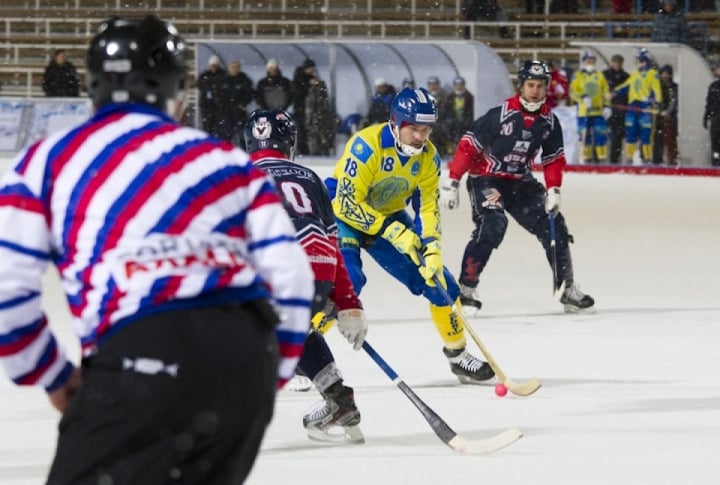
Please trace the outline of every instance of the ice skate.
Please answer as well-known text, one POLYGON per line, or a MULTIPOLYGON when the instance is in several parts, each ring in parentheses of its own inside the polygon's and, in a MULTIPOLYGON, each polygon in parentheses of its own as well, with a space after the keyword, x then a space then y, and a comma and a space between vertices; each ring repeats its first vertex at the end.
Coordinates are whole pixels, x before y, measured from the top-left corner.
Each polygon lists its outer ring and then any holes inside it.
POLYGON ((460 285, 460 289, 461 293, 459 298, 462 306, 463 314, 466 318, 471 318, 479 316, 482 305, 475 288, 470 286, 460 285))
POLYGON ((303 426, 307 429, 308 437, 313 440, 336 443, 348 443, 359 444, 364 443, 364 436, 358 425, 361 419, 361 415, 355 404, 353 389, 338 382, 328 388, 324 394, 324 400, 317 403, 303 416, 303 426))
POLYGON ((564 311, 567 313, 595 313, 594 300, 591 296, 584 294, 576 283, 574 283, 567 287, 560 299, 560 301, 564 306, 564 311))
POLYGON ((451 349, 443 348, 443 352, 450 364, 451 370, 462 384, 495 385, 496 383, 495 375, 489 364, 475 357, 467 352, 465 348, 459 349, 451 349))

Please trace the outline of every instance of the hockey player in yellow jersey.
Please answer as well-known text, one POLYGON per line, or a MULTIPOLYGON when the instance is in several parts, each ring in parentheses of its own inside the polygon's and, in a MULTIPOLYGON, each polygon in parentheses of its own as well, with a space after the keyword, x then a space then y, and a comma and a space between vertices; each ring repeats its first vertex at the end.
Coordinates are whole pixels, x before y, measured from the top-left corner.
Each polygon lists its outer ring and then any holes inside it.
POLYGON ((577 117, 579 137, 582 148, 581 161, 588 162, 607 162, 608 125, 606 120, 611 116, 612 112, 606 104, 606 96, 609 91, 608 85, 603 73, 596 70, 596 55, 589 51, 585 51, 582 56, 582 68, 573 77, 570 87, 570 98, 577 103, 578 110, 577 117))
POLYGON ((662 102, 662 92, 658 73, 655 67, 654 62, 647 49, 641 47, 636 53, 635 57, 637 68, 631 72, 627 80, 618 86, 607 96, 611 96, 615 93, 628 92, 628 103, 625 123, 626 129, 626 149, 627 163, 631 165, 638 139, 641 145, 641 156, 643 163, 650 163, 653 155, 652 137, 654 120, 658 104, 662 102))
POLYGON ((438 196, 440 161, 435 147, 428 139, 438 117, 434 99, 425 88, 404 88, 393 98, 390 121, 365 128, 351 137, 327 184, 333 198, 333 208, 338 223, 340 247, 355 290, 359 294, 366 281, 362 268, 361 249, 371 256, 382 268, 407 287, 412 294, 424 296, 429 302, 431 317, 444 344, 443 351, 450 364, 451 370, 461 382, 478 384, 494 382, 494 374, 490 366, 467 352, 463 325, 445 298, 447 293, 460 309, 458 283, 442 262, 438 196), (411 199, 415 219, 406 209, 411 199), (437 288, 436 280, 445 288, 437 288))

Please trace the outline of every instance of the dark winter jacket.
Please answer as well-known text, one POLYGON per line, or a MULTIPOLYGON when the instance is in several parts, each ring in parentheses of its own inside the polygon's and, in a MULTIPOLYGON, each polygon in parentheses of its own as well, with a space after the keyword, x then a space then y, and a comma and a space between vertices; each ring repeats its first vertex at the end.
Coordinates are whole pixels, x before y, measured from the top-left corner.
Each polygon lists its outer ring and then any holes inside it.
POLYGON ((316 155, 331 155, 335 142, 336 118, 333 114, 330 103, 327 87, 324 81, 319 81, 318 83, 309 87, 305 100, 304 109, 308 148, 309 154, 316 155))
POLYGON ((46 96, 51 97, 75 97, 79 96, 79 79, 75 67, 71 62, 67 61, 62 64, 58 64, 54 59, 45 69, 42 85, 43 90, 46 96))
POLYGON ((671 120, 677 122, 679 102, 679 88, 678 84, 672 81, 668 82, 661 82, 661 87, 663 100, 660 104, 661 114, 671 120))
POLYGON ((256 87, 256 101, 259 107, 263 109, 282 109, 287 110, 293 101, 293 86, 291 81, 287 78, 283 77, 279 70, 276 76, 267 76, 260 80, 256 87))
POLYGON ((668 12, 662 11, 655 15, 653 25, 651 37, 653 42, 670 42, 687 44, 689 40, 687 24, 683 12, 679 11, 668 12))
POLYGON ((206 112, 211 111, 219 113, 223 111, 224 104, 227 102, 226 97, 226 90, 227 86, 226 81, 227 72, 223 69, 218 69, 214 72, 209 69, 200 74, 197 82, 197 86, 199 91, 199 106, 202 111, 206 112))
POLYGON ((293 82, 293 111, 296 118, 299 116, 303 118, 305 109, 305 103, 310 87, 310 82, 315 76, 306 73, 303 67, 298 67, 294 73, 293 82))
MULTIPOLYGON (((606 69, 603 73, 608 85, 609 90, 613 95, 611 102, 612 105, 619 106, 624 106, 628 104, 628 95, 627 90, 622 90, 619 92, 615 92, 615 88, 625 82, 630 75, 622 69, 618 70, 610 69, 606 69)), ((613 108, 612 113, 612 118, 615 120, 621 120, 625 118, 626 111, 622 109, 613 108)))
POLYGON ((713 119, 720 120, 720 79, 716 79, 709 87, 707 92, 704 116, 704 120, 709 120, 713 119))
POLYGON ((247 117, 247 105, 252 102, 254 95, 253 84, 249 77, 244 72, 239 72, 235 77, 228 74, 225 79, 227 92, 226 107, 229 115, 234 123, 244 123, 247 117))

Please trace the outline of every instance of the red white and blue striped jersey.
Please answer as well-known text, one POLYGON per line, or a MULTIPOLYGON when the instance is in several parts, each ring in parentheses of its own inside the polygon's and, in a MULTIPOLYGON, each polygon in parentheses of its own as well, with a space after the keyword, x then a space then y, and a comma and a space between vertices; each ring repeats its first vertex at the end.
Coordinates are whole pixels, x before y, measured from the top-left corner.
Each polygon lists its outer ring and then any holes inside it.
POLYGON ((292 376, 308 330, 314 281, 308 259, 295 237, 295 230, 269 177, 250 163, 247 154, 196 129, 181 126, 155 108, 142 105, 106 105, 87 122, 51 136, 22 151, 0 185, 0 360, 11 379, 20 385, 40 385, 51 391, 63 385, 73 368, 53 333, 41 308, 41 276, 51 261, 58 269, 84 355, 91 355, 117 328, 153 312, 269 298, 277 305, 282 320, 277 330, 281 356, 279 378, 281 384, 292 376))

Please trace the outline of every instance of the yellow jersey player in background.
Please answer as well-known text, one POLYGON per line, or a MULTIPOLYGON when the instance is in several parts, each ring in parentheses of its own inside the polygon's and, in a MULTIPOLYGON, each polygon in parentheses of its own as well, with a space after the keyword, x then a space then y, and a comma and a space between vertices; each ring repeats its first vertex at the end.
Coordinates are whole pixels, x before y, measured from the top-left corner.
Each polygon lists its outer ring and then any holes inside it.
POLYGON ((658 73, 654 61, 646 48, 639 48, 635 56, 637 68, 631 72, 627 80, 608 94, 606 98, 611 98, 614 93, 628 92, 628 103, 625 123, 626 131, 626 147, 627 163, 631 165, 639 138, 641 146, 641 157, 644 165, 650 163, 653 155, 652 137, 655 115, 658 110, 658 104, 662 102, 662 92, 658 73))
POLYGON ((585 51, 582 56, 582 68, 573 77, 570 87, 570 98, 577 103, 577 116, 578 130, 582 151, 580 157, 583 163, 605 163, 607 159, 608 125, 606 120, 611 116, 612 110, 606 104, 606 97, 609 90, 607 81, 603 73, 596 70, 596 55, 589 51, 585 51))
POLYGON ((467 352, 463 325, 447 302, 444 293, 448 293, 459 309, 459 287, 454 277, 442 263, 438 195, 440 175, 440 161, 435 146, 428 140, 437 118, 437 110, 434 99, 425 88, 404 88, 393 98, 390 121, 367 127, 351 137, 327 184, 333 198, 333 209, 338 223, 340 247, 355 290, 359 295, 366 282, 360 255, 362 249, 390 274, 409 289, 412 294, 424 296, 430 303, 430 313, 444 345, 443 351, 450 364, 451 370, 461 382, 478 384, 494 382, 494 373, 488 364, 467 352), (406 207, 413 199, 414 219, 406 207), (445 287, 441 290, 435 285, 436 281, 445 287))

